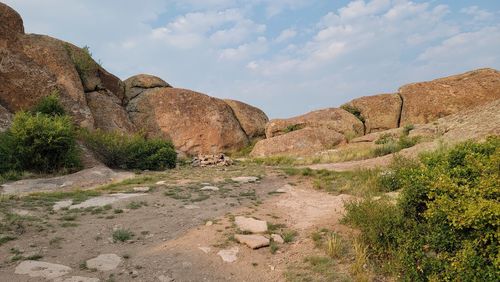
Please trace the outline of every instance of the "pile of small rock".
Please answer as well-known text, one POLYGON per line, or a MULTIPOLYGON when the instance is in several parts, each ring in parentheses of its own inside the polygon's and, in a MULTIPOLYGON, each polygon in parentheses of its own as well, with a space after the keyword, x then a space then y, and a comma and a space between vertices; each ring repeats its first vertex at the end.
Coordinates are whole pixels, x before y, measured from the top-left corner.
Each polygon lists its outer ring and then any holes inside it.
POLYGON ((194 157, 191 163, 192 166, 195 167, 218 166, 229 166, 233 164, 233 161, 228 157, 223 154, 217 154, 215 155, 199 155, 198 157, 194 157))

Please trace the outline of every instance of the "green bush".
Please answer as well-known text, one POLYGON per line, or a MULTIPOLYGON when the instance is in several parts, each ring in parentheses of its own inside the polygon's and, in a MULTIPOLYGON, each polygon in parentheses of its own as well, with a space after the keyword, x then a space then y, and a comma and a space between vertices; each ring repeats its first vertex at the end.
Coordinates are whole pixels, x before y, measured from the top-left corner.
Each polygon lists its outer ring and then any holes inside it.
POLYGON ((390 190, 401 189, 401 194, 397 206, 368 200, 361 203, 347 204, 346 221, 361 229, 364 241, 369 244, 372 256, 379 257, 383 256, 396 258, 403 281, 496 281, 499 276, 500 262, 499 242, 500 212, 500 137, 491 137, 482 143, 466 142, 444 152, 444 150, 421 156, 420 163, 403 160, 385 175, 382 181, 390 190))
POLYGON ((40 100, 33 110, 34 113, 38 113, 45 114, 51 116, 61 116, 65 115, 65 111, 59 100, 59 93, 56 89, 56 91, 53 91, 50 95, 45 97, 40 100))
POLYGON ((365 119, 362 115, 360 110, 357 108, 353 106, 346 104, 345 104, 341 106, 341 108, 357 117, 361 122, 365 123, 365 119))
POLYGON ((76 135, 71 119, 66 116, 51 116, 39 113, 33 114, 25 112, 18 112, 14 117, 12 124, 8 131, 0 135, 0 156, 9 161, 3 162, 0 166, 0 172, 3 172, 15 170, 19 171, 26 170, 40 172, 52 172, 64 169, 74 169, 80 167, 79 156, 79 152, 77 148, 75 139, 76 135))
POLYGON ((87 46, 82 47, 79 51, 76 50, 72 47, 68 45, 65 45, 66 50, 72 61, 83 83, 90 77, 98 70, 99 64, 94 61, 92 57, 92 53, 90 52, 90 48, 87 46))
POLYGON ((175 168, 177 156, 172 142, 156 138, 151 139, 147 139, 141 134, 125 135, 117 132, 111 133, 98 130, 93 132, 86 131, 82 131, 82 136, 87 146, 96 153, 97 157, 104 163, 109 166, 114 168, 150 170, 160 170, 168 168, 175 168))

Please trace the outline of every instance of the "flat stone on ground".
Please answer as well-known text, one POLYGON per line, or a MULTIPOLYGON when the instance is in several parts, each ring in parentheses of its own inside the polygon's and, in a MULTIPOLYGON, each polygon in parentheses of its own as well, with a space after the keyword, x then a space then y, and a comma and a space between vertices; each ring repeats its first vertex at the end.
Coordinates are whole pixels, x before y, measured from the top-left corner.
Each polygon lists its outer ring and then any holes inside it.
POLYGON ((61 200, 63 201, 59 201, 54 204, 53 209, 55 211, 57 211, 63 208, 67 208, 71 206, 73 202, 72 200, 61 200))
POLYGON ((193 209, 199 209, 200 207, 196 205, 186 205, 183 207, 190 210, 193 209))
POLYGON ((110 271, 116 269, 120 263, 121 263, 122 259, 121 257, 115 254, 102 254, 97 257, 86 261, 86 264, 89 269, 96 269, 100 271, 110 271))
POLYGON ((69 267, 64 265, 56 264, 40 261, 27 260, 22 262, 16 267, 15 272, 17 274, 21 274, 28 275, 31 277, 40 277, 48 279, 54 279, 65 275, 69 273, 72 269, 69 267))
POLYGON ((117 202, 117 201, 130 198, 142 196, 146 195, 147 194, 139 193, 115 193, 117 194, 112 194, 100 196, 99 197, 91 198, 79 204, 70 206, 69 209, 87 208, 92 207, 100 207, 117 202))
POLYGON ((150 187, 135 187, 134 186, 133 191, 138 192, 146 192, 150 191, 150 187))
POLYGON ((282 244, 284 243, 284 239, 278 234, 272 234, 271 237, 272 238, 274 242, 282 244))
POLYGON ((207 254, 211 251, 211 248, 209 247, 198 247, 198 249, 199 249, 203 252, 207 254))
POLYGON ((257 249, 263 247, 269 246, 270 242, 271 241, 267 238, 261 235, 246 235, 236 234, 235 237, 236 240, 241 243, 244 244, 253 249, 257 249))
POLYGON ((239 249, 238 247, 234 247, 230 249, 225 249, 218 252, 217 255, 219 255, 225 263, 226 262, 231 263, 237 260, 237 255, 239 251, 239 249))
POLYGON ((219 188, 215 186, 205 186, 203 187, 199 190, 206 191, 219 191, 219 188))
POLYGON ((241 216, 237 216, 236 218, 235 216, 235 222, 238 228, 243 231, 246 231, 254 233, 263 233, 267 231, 268 227, 267 228, 267 223, 266 221, 258 220, 241 216))
POLYGON ((250 177, 240 176, 242 177, 237 177, 231 178, 232 181, 242 183, 249 183, 257 181, 260 178, 256 177, 250 177))

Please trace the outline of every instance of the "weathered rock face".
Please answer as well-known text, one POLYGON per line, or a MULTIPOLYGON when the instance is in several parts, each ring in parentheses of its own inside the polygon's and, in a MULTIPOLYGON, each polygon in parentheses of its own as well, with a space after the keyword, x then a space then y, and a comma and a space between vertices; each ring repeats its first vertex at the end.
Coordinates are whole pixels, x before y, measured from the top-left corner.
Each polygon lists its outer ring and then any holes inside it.
POLYGON ((126 133, 136 132, 136 126, 131 122, 127 113, 121 105, 121 100, 108 90, 101 90, 88 93, 86 92, 87 102, 94 118, 94 122, 95 127, 106 131, 110 131, 126 133))
POLYGON ((158 77, 146 74, 139 74, 129 78, 124 81, 125 86, 125 90, 126 102, 134 98, 140 94, 147 89, 167 87, 171 87, 171 85, 166 82, 158 77))
POLYGON ((127 106, 127 110, 132 121, 139 130, 143 128, 148 135, 171 139, 177 149, 191 155, 204 154, 212 154, 240 149, 248 144, 248 140, 232 110, 224 101, 193 91, 182 89, 164 87, 149 89, 144 91, 129 102, 127 106))
POLYGON ((363 123, 352 114, 342 109, 333 108, 314 111, 300 116, 287 119, 280 119, 272 120, 267 124, 266 131, 266 137, 269 138, 287 133, 303 128, 323 128, 343 134, 351 134, 355 136, 363 135, 364 131, 363 123))
POLYGON ((403 106, 400 126, 411 124, 422 124, 430 122, 442 117, 494 101, 500 98, 500 72, 493 69, 481 69, 462 74, 434 80, 433 81, 416 83, 406 85, 400 88, 399 92, 403 100, 403 106))
POLYGON ((379 95, 362 97, 353 100, 346 104, 346 105, 358 110, 364 119, 365 129, 365 134, 382 131, 393 128, 397 128, 399 125, 399 121, 402 103, 401 98, 398 94, 381 94, 379 95))
POLYGON ((257 108, 242 102, 234 100, 226 99, 225 102, 231 107, 246 135, 251 139, 257 138, 265 136, 265 131, 266 125, 269 120, 266 114, 261 110, 257 108))
POLYGON ((6 109, 0 105, 0 132, 2 132, 6 130, 10 125, 12 120, 12 116, 10 112, 6 109))
POLYGON ((15 38, 18 34, 24 34, 24 30, 23 21, 20 15, 14 10, 8 6, 0 2, 0 40, 2 39, 7 40, 11 40, 15 38))
POLYGON ((300 156, 304 155, 308 155, 316 152, 333 148, 335 146, 345 142, 346 140, 345 136, 333 130, 324 127, 310 128, 308 127, 285 134, 262 140, 257 143, 250 154, 253 157, 260 157, 278 155, 300 156))

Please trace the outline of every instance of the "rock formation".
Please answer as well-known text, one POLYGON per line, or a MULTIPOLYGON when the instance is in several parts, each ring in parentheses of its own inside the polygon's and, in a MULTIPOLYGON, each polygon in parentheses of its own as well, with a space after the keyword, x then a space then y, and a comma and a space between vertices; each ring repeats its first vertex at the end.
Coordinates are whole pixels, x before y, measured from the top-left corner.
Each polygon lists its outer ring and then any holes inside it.
POLYGON ((265 131, 266 125, 269 120, 266 114, 261 110, 257 108, 242 102, 234 100, 227 99, 223 100, 231 107, 242 128, 246 134, 250 139, 265 137, 265 131))

